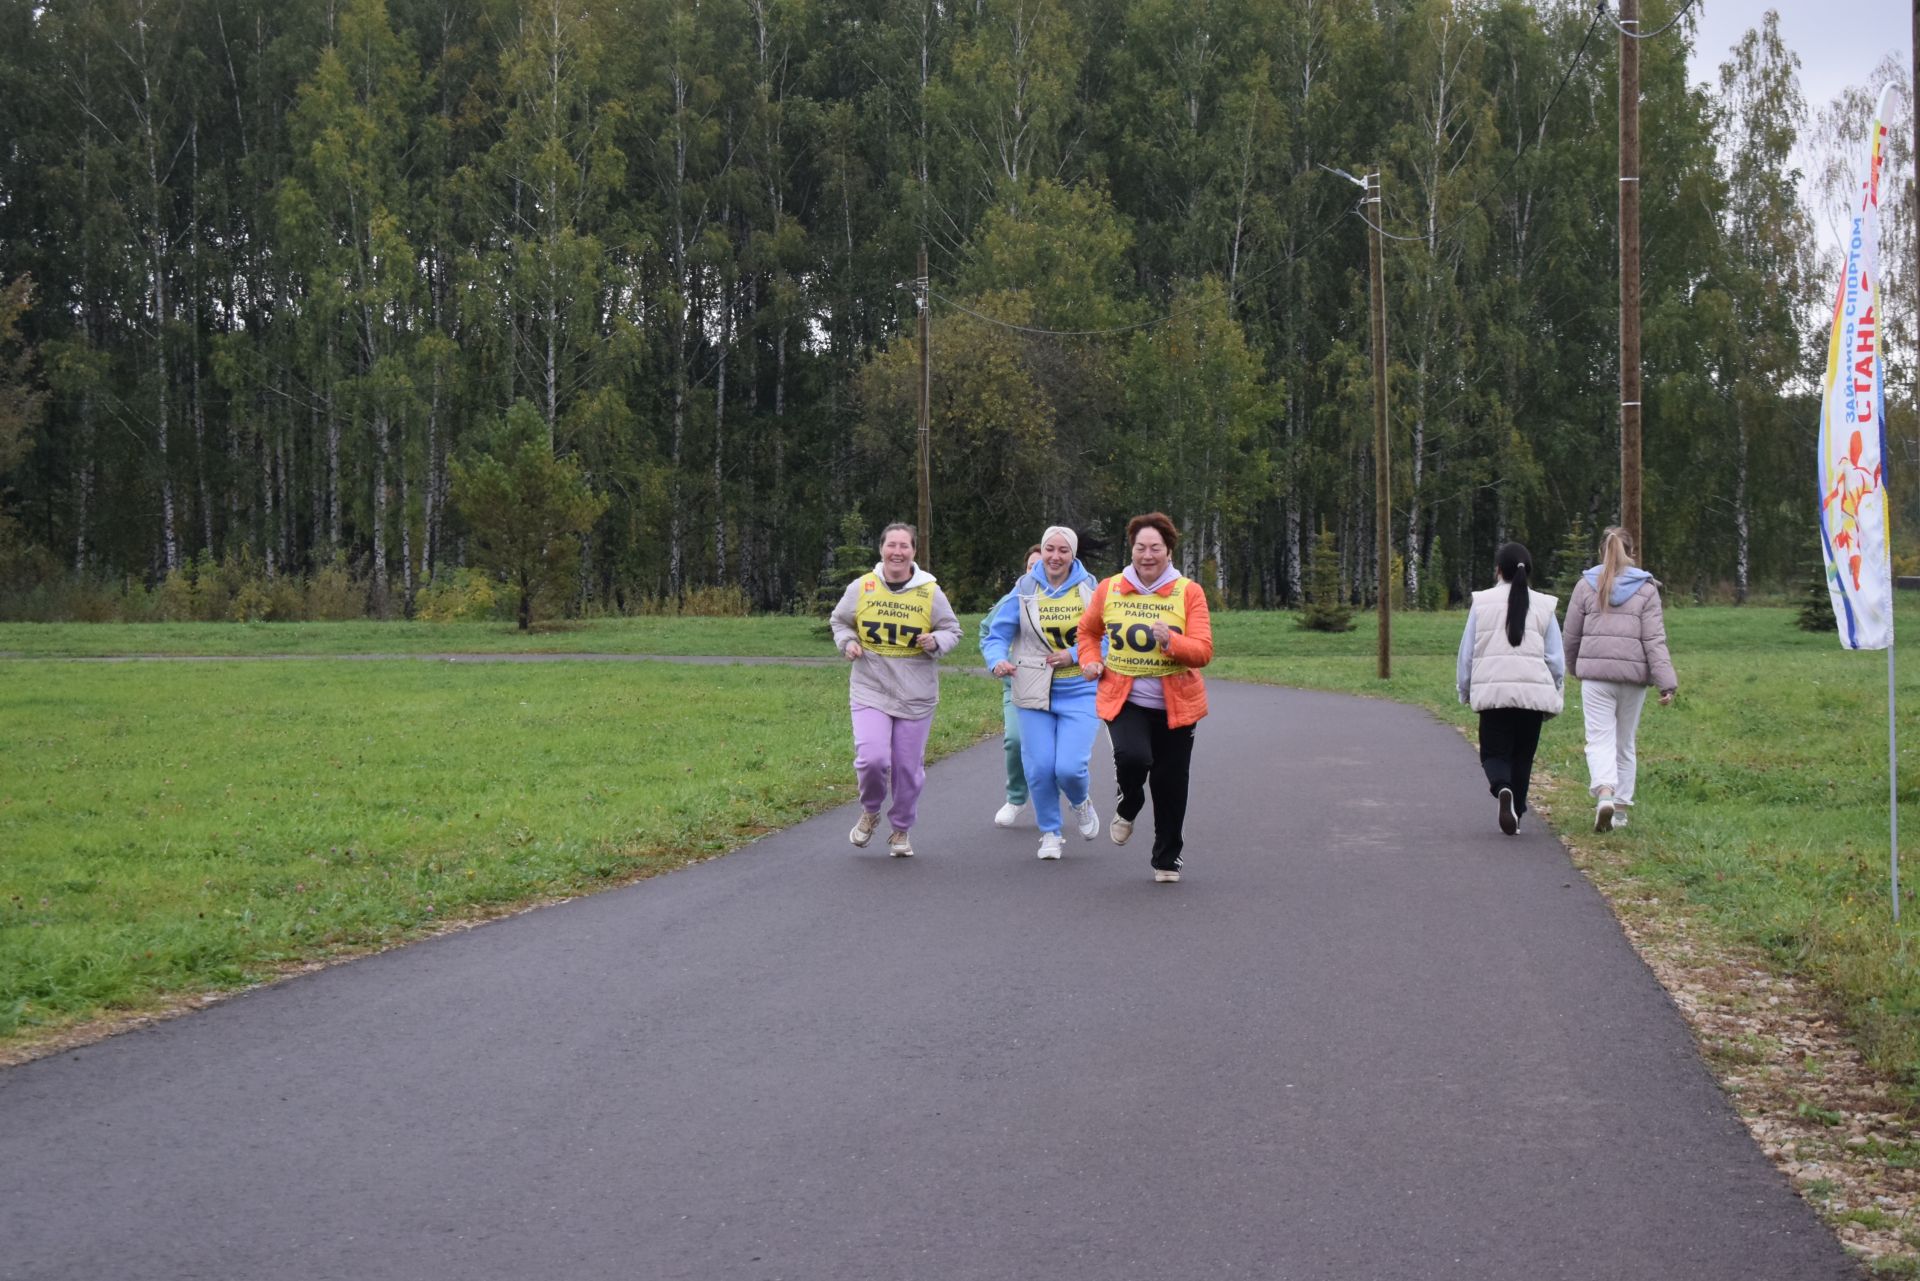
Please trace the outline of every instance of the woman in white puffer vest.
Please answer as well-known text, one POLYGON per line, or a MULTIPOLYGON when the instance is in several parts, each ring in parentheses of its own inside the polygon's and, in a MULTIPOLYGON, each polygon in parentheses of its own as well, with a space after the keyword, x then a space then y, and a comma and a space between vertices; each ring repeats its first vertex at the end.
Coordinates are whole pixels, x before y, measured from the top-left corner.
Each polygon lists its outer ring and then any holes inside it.
POLYGON ((1480 755, 1491 793, 1499 800, 1498 825, 1505 834, 1517 835, 1524 814, 1533 762, 1544 720, 1562 711, 1565 663, 1554 597, 1528 589, 1530 556, 1524 545, 1510 541, 1496 555, 1497 586, 1474 593, 1458 654, 1456 683, 1460 699, 1479 713, 1480 755))

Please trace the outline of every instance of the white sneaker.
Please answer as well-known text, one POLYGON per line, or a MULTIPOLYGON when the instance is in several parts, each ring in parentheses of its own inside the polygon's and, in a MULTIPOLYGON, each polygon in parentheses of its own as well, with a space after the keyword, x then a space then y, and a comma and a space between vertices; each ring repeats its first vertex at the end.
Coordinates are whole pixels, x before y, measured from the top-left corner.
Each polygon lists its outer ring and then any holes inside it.
POLYGON ((888 845, 889 854, 896 858, 907 858, 914 856, 914 851, 910 843, 908 833, 900 830, 894 830, 891 834, 888 845))
POLYGON ((1503 834, 1516 835, 1519 829, 1519 818, 1512 789, 1502 788, 1498 793, 1498 825, 1503 834))
POLYGON ((1072 808, 1078 823, 1078 829, 1084 839, 1093 840, 1100 832, 1100 819, 1090 795, 1087 800, 1072 808))
POLYGON ((1177 883, 1180 879, 1180 872, 1176 870, 1155 869, 1154 874, 1155 883, 1177 883))
POLYGON ((1017 805, 1010 802, 1001 806, 994 816, 994 825, 1001 828, 1010 828, 1020 825, 1032 816, 1032 804, 1028 802, 1017 805))
POLYGON ((1613 798, 1609 795, 1600 797, 1596 805, 1594 827, 1595 833, 1604 833, 1610 831, 1615 825, 1615 814, 1613 798))
POLYGON ((1629 814, 1622 810, 1616 809, 1612 821, 1612 826, 1613 830, 1618 830, 1627 827, 1629 822, 1629 814))
POLYGON ((869 844, 880 817, 878 812, 864 812, 849 833, 849 840, 854 847, 864 848, 869 844))
POLYGON ((1057 833, 1046 833, 1041 836, 1037 855, 1040 860, 1059 860, 1062 856, 1062 836, 1057 833))
POLYGON ((1134 821, 1117 815, 1111 821, 1109 830, 1111 842, 1117 845, 1125 845, 1130 837, 1134 826, 1134 821))

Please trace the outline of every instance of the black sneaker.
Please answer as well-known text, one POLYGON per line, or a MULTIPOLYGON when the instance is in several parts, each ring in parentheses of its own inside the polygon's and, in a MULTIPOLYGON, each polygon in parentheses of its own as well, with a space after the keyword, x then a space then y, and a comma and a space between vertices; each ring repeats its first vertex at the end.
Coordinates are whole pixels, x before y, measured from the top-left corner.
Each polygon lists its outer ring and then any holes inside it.
POLYGON ((1503 788, 1498 792, 1499 808, 1498 822, 1501 831, 1508 835, 1517 835, 1519 828, 1519 818, 1511 789, 1503 788))

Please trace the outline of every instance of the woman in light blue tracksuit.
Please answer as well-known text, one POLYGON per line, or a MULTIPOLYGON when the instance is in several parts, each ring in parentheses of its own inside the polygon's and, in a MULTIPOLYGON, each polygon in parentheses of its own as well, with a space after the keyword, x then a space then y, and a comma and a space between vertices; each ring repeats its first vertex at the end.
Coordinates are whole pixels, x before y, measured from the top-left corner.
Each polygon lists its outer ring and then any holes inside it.
POLYGON ((1041 839, 1037 857, 1047 861, 1062 857, 1062 792, 1072 808, 1078 830, 1086 840, 1097 836, 1101 824, 1089 793, 1089 757, 1100 722, 1095 710, 1096 683, 1082 675, 1076 652, 1078 622, 1098 583, 1077 560, 1077 534, 1063 526, 1051 526, 1042 537, 1040 563, 1022 577, 989 617, 982 639, 982 650, 993 674, 1012 677, 1012 698, 1019 719, 1022 761, 1041 839))

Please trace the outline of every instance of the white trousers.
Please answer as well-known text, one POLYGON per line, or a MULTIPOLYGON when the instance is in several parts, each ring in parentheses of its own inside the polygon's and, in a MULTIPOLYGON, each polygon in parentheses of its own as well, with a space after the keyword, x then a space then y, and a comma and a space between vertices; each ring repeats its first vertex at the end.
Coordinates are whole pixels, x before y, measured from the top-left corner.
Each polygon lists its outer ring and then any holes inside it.
POLYGON ((1582 680, 1581 688, 1587 762, 1590 776, 1590 794, 1597 795, 1602 788, 1611 788, 1616 807, 1632 806, 1636 774, 1636 734, 1649 686, 1598 680, 1582 680))

